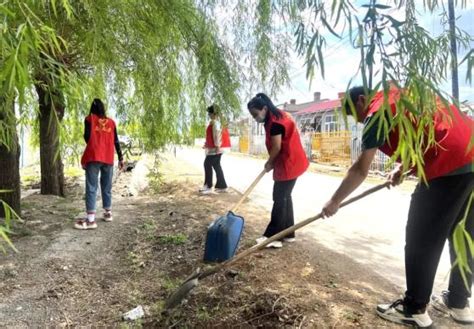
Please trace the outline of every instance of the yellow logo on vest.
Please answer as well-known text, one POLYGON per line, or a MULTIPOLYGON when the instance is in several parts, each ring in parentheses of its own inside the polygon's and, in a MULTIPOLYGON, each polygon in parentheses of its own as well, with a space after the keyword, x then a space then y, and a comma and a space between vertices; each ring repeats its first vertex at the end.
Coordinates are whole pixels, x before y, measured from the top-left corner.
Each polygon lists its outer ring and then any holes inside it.
POLYGON ((109 133, 113 132, 111 131, 113 130, 109 127, 107 127, 107 125, 108 119, 100 119, 98 120, 98 124, 95 128, 95 131, 109 133))

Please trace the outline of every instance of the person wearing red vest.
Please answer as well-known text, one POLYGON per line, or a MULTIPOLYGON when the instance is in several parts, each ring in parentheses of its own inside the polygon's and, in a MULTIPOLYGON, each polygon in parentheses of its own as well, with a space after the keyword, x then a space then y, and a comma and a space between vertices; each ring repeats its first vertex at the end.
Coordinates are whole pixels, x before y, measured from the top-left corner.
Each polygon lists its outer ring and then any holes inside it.
MULTIPOLYGON (((269 158, 265 164, 265 170, 268 172, 273 170, 274 187, 273 188, 273 206, 271 214, 271 220, 261 238, 257 239, 257 244, 289 227, 294 225, 294 214, 291 194, 296 182, 297 178, 305 172, 309 165, 309 162, 303 148, 298 130, 295 122, 289 114, 277 108, 266 94, 260 93, 248 102, 247 106, 250 113, 257 122, 264 124, 266 137, 266 147, 269 154, 269 158)), ((295 236, 293 232, 281 241, 275 241, 267 245, 267 247, 282 248, 282 241, 291 242, 295 241, 295 236)))
POLYGON ((98 184, 99 172, 100 174, 100 185, 101 189, 102 203, 104 210, 103 220, 110 223, 113 219, 111 210, 112 196, 112 183, 114 159, 114 147, 118 155, 119 163, 119 169, 123 169, 123 159, 117 133, 116 125, 114 121, 106 116, 104 105, 101 100, 97 98, 93 100, 90 110, 90 113, 85 119, 84 123, 85 127, 84 134, 84 138, 87 144, 81 160, 81 164, 86 173, 86 204, 87 218, 76 221, 74 228, 83 230, 98 228, 95 220, 96 208, 96 199, 98 184))
MULTIPOLYGON (((379 316, 393 322, 411 324, 421 327, 431 326, 432 321, 426 310, 429 303, 438 264, 445 242, 449 240, 452 268, 448 290, 439 295, 431 298, 434 307, 448 313, 455 321, 465 323, 474 323, 474 316, 470 310, 468 301, 474 268, 472 256, 469 265, 472 273, 466 273, 467 288, 459 270, 455 263, 456 257, 453 242, 453 230, 467 213, 465 229, 474 238, 474 204, 468 209, 469 202, 474 186, 474 147, 470 144, 474 136, 474 121, 462 113, 453 105, 448 109, 440 102, 433 118, 436 144, 424 153, 424 171, 428 182, 419 182, 412 196, 406 229, 405 261, 407 289, 404 298, 389 304, 378 304, 376 311, 379 316)), ((365 125, 362 140, 363 150, 332 197, 322 209, 324 216, 329 217, 336 213, 341 202, 361 184, 368 175, 370 165, 378 149, 392 157, 400 140, 396 130, 389 131, 387 136, 379 135, 380 116, 373 115, 382 108, 384 101, 384 92, 378 92, 369 102, 363 87, 354 87, 349 92, 349 97, 355 108, 356 119, 365 125)), ((396 103, 402 91, 393 87, 388 94, 388 103, 394 115, 401 115, 396 113, 396 103)), ((402 178, 402 166, 400 165, 388 176, 392 185, 398 185, 402 178)), ((348 115, 353 114, 347 101, 344 107, 348 115)))
POLYGON ((217 105, 212 105, 207 108, 207 112, 211 120, 206 130, 206 136, 204 148, 206 152, 204 164, 205 178, 203 187, 198 191, 202 194, 207 194, 212 192, 213 182, 213 168, 217 176, 216 177, 215 192, 222 193, 227 191, 227 185, 221 165, 222 154, 231 147, 229 131, 226 127, 221 127, 221 123, 219 119, 220 114, 217 105))

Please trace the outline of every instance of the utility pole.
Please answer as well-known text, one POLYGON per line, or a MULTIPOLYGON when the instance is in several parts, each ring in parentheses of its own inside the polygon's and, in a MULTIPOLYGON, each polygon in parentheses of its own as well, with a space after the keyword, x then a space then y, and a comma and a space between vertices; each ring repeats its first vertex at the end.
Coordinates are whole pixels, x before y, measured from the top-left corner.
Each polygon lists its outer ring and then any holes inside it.
POLYGON ((454 0, 448 0, 448 5, 449 27, 450 34, 451 56, 452 83, 452 95, 456 103, 460 102, 459 101, 459 95, 458 74, 457 50, 457 44, 455 34, 455 27, 456 29, 455 21, 455 17, 454 0))

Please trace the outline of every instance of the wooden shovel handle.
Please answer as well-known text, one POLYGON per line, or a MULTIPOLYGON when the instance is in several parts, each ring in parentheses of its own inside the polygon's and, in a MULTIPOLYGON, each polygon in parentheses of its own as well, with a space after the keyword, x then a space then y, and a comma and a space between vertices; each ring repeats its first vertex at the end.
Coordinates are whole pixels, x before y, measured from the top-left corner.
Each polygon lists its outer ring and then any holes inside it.
POLYGON ((261 179, 266 173, 265 168, 255 179, 252 183, 246 190, 240 199, 231 210, 231 212, 236 212, 246 198, 251 192, 255 187, 261 179))
MULTIPOLYGON (((249 255, 257 251, 262 249, 266 246, 272 242, 280 239, 297 230, 302 227, 307 225, 312 222, 323 217, 323 213, 319 213, 318 215, 308 218, 305 220, 284 230, 260 243, 251 247, 232 258, 220 264, 206 270, 199 274, 199 278, 203 278, 213 274, 219 271, 224 268, 229 266, 235 263, 249 255)), ((388 181, 384 183, 373 187, 361 193, 360 194, 345 201, 340 204, 340 208, 352 203, 386 187, 390 186, 390 182, 388 181)))

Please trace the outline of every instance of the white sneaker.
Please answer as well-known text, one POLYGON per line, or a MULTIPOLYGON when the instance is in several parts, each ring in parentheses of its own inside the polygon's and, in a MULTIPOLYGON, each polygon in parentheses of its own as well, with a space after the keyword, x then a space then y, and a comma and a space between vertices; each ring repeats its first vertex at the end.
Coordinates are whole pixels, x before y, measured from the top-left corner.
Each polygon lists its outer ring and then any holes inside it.
POLYGON ((202 194, 208 194, 212 193, 212 188, 210 188, 206 185, 203 186, 203 187, 199 189, 199 193, 202 194))
MULTIPOLYGON (((274 241, 265 246, 267 248, 282 248, 283 246, 282 242, 280 241, 274 241)), ((263 236, 261 237, 256 239, 257 244, 260 244, 268 239, 268 238, 263 236)))
POLYGON ((417 314, 409 314, 404 311, 403 301, 404 300, 400 299, 391 304, 379 304, 376 309, 376 312, 380 317, 392 322, 408 325, 412 325, 421 328, 426 328, 431 326, 433 322, 425 309, 425 313, 417 314))
POLYGON ((272 242, 267 245, 266 244, 266 248, 282 248, 283 246, 282 242, 280 241, 274 241, 272 242))
POLYGON ((449 315, 457 322, 464 324, 470 324, 474 323, 474 315, 468 303, 467 306, 461 309, 459 308, 453 308, 448 306, 448 299, 449 291, 442 291, 441 295, 432 295, 432 303, 433 307, 439 311, 449 315))
POLYGON ((103 221, 108 222, 112 222, 113 220, 112 212, 110 211, 105 211, 103 215, 103 221))
POLYGON ((85 230, 96 229, 97 227, 96 221, 89 221, 86 219, 80 219, 74 224, 74 228, 81 230, 85 230))
POLYGON ((283 241, 288 243, 292 243, 296 242, 296 238, 284 238, 283 241))
POLYGON ((226 193, 228 192, 228 188, 216 188, 213 190, 217 193, 226 193))

